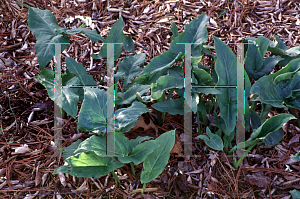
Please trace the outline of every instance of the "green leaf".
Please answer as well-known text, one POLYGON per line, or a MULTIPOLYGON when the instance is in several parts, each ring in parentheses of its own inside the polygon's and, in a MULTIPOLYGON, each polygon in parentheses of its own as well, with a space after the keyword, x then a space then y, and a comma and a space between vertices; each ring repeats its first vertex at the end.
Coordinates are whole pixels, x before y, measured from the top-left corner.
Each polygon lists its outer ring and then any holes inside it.
MULTIPOLYGON (((128 138, 121 132, 115 132, 114 137, 115 137, 114 142, 115 140, 115 150, 114 152, 116 156, 124 156, 122 157, 128 156, 128 154, 132 151, 134 147, 143 141, 146 140, 150 139, 151 137, 146 136, 144 137, 140 137, 140 136, 135 139, 128 140, 128 138)), ((75 152, 76 153, 81 152, 92 151, 99 156, 106 156, 107 145, 106 140, 106 135, 94 135, 92 136, 81 143, 80 144, 75 152)), ((113 151, 109 151, 107 152, 111 152, 113 151)))
POLYGON ((118 71, 115 76, 115 82, 117 82, 123 75, 124 77, 123 89, 125 89, 131 80, 136 77, 138 73, 140 73, 142 69, 139 67, 137 66, 141 66, 144 64, 145 58, 145 54, 143 53, 139 54, 137 54, 133 56, 130 56, 132 55, 126 57, 120 62, 118 67, 118 71))
POLYGON ((35 77, 47 90, 48 95, 54 102, 54 78, 55 74, 53 70, 49 69, 41 69, 40 75, 35 76, 35 77))
MULTIPOLYGON (((63 88, 61 94, 62 92, 62 101, 57 103, 57 105, 65 110, 67 114, 71 115, 75 119, 77 114, 78 108, 78 101, 79 99, 76 88, 63 88)), ((36 79, 40 81, 40 82, 47 90, 49 96, 54 102, 54 72, 50 69, 42 69, 40 73, 40 75, 36 76, 36 79)), ((74 77, 67 82, 77 82, 77 77, 74 77)), ((58 99, 61 96, 57 96, 58 99)))
POLYGON ((260 54, 259 50, 260 49, 253 44, 248 46, 248 51, 247 49, 245 64, 245 68, 250 79, 254 79, 256 80, 268 74, 275 66, 279 61, 283 60, 283 58, 277 57, 267 57, 267 58, 263 60, 263 56, 260 54))
POLYGON ((300 161, 300 152, 299 152, 294 156, 295 155, 291 155, 292 159, 296 161, 300 161))
POLYGON ((300 192, 295 189, 288 192, 292 193, 291 194, 293 199, 300 199, 300 192))
POLYGON ((215 88, 193 88, 192 90, 194 91, 192 92, 203 93, 206 95, 211 94, 221 94, 221 92, 215 88))
POLYGON ((80 139, 79 139, 75 142, 73 142, 70 146, 62 148, 61 150, 63 153, 63 155, 62 155, 65 160, 70 157, 75 155, 79 153, 75 153, 75 152, 78 148, 80 144, 81 142, 82 144, 82 140, 80 139))
POLYGON ((199 44, 201 44, 206 42, 208 38, 208 33, 206 27, 207 22, 208 24, 208 17, 204 14, 202 14, 202 15, 195 19, 191 22, 185 26, 185 32, 181 33, 171 42, 170 49, 164 53, 152 59, 150 63, 144 68, 142 72, 139 76, 143 76, 158 72, 166 68, 170 68, 173 63, 178 59, 179 53, 184 54, 185 52, 185 48, 183 44, 177 44, 180 43, 200 43, 197 45, 193 44, 192 46, 192 55, 194 55, 193 53, 199 53, 195 50, 199 44))
POLYGON ((298 92, 292 92, 292 94, 290 98, 284 100, 285 103, 289 106, 293 108, 300 109, 300 93, 298 92))
POLYGON ((282 55, 282 56, 280 57, 284 59, 279 62, 278 63, 279 66, 284 67, 290 63, 288 62, 290 62, 295 59, 300 58, 300 54, 295 56, 282 55))
MULTIPOLYGON (((237 61, 236 57, 229 47, 223 42, 219 39, 213 36, 215 45, 217 57, 217 60, 215 65, 215 69, 218 76, 218 81, 217 85, 223 85, 221 86, 232 85, 237 85, 237 71, 236 67, 237 65, 237 61)), ((236 125, 237 108, 236 101, 237 99, 236 88, 217 88, 222 93, 217 95, 218 103, 219 101, 220 111, 221 117, 225 120, 226 126, 226 135, 229 135, 234 129, 236 125)))
POLYGON ((279 37, 274 34, 275 35, 273 35, 275 39, 277 42, 277 43, 276 47, 285 51, 289 49, 288 48, 279 37))
POLYGON ((108 157, 100 157, 96 155, 93 151, 88 151, 90 152, 84 152, 80 154, 75 156, 71 156, 67 161, 71 168, 70 174, 73 176, 80 177, 84 177, 89 178, 93 177, 97 178, 101 176, 102 175, 106 175, 110 172, 114 170, 123 166, 125 164, 115 161, 114 162, 114 158, 108 157))
POLYGON ((67 69, 65 73, 61 75, 62 79, 62 85, 64 86, 67 84, 65 83, 76 76, 72 73, 69 73, 71 72, 67 69))
POLYGON ((130 155, 128 156, 120 157, 118 158, 120 162, 124 163, 128 163, 132 162, 136 165, 137 165, 144 161, 147 157, 150 154, 156 149, 161 146, 160 145, 156 140, 151 140, 149 141, 148 141, 141 143, 134 147, 130 155))
MULTIPOLYGON (((53 57, 55 53, 54 49, 56 45, 48 43, 69 43, 70 41, 69 37, 60 35, 58 31, 60 28, 56 19, 54 15, 48 10, 41 10, 36 8, 30 7, 28 14, 28 26, 35 36, 37 40, 35 47, 35 51, 37 55, 40 68, 43 69, 50 61, 53 57)), ((67 44, 62 44, 61 48, 62 52, 67 46, 67 44)))
POLYGON ((126 104, 130 104, 135 100, 137 91, 140 95, 142 95, 146 94, 151 87, 151 85, 143 85, 137 84, 135 85, 130 87, 127 91, 123 92, 119 92, 118 95, 118 99, 116 99, 115 103, 119 105, 126 104))
POLYGON ((269 45, 270 41, 270 40, 263 36, 259 36, 259 37, 254 40, 254 41, 258 46, 262 58, 264 57, 269 45))
POLYGON ((161 112, 167 112, 172 115, 177 115, 175 114, 184 115, 184 99, 182 98, 176 98, 178 99, 174 99, 166 100, 162 102, 158 102, 152 105, 153 108, 161 112))
POLYGON ((127 132, 136 125, 137 121, 141 115, 147 112, 150 112, 150 110, 143 104, 139 102, 133 102, 131 106, 127 108, 123 108, 119 109, 115 112, 115 127, 121 131, 123 132, 127 132))
MULTIPOLYGON (((76 153, 79 151, 83 151, 81 150, 88 151, 92 151, 99 156, 105 156, 106 154, 106 135, 94 135, 92 136, 81 143, 79 145, 77 150, 75 150, 75 154, 76 153)), ((115 154, 116 154, 120 151, 116 151, 115 149, 115 154)))
MULTIPOLYGON (((105 43, 124 43, 122 44, 114 44, 114 60, 118 59, 120 56, 122 52, 122 48, 127 51, 132 52, 134 51, 134 45, 133 40, 129 37, 124 35, 123 30, 124 26, 122 17, 120 17, 118 21, 114 24, 104 42, 105 43)), ((107 58, 107 45, 103 45, 99 53, 99 54, 90 55, 95 59, 106 58, 107 58)))
POLYGON ((198 137, 203 140, 204 140, 208 147, 209 147, 215 150, 223 150, 223 143, 221 137, 219 137, 219 136, 212 133, 211 132, 209 128, 207 126, 206 128, 206 132, 208 136, 204 135, 199 135, 198 137))
POLYGON ((298 72, 300 69, 300 58, 296 59, 295 59, 291 61, 290 61, 288 65, 280 70, 272 74, 271 75, 273 80, 278 76, 284 73, 291 72, 298 72))
POLYGON ((251 123, 253 131, 254 131, 261 126, 261 121, 259 115, 254 111, 250 109, 251 113, 251 123))
POLYGON ((248 140, 253 140, 257 138, 262 138, 269 134, 271 132, 273 132, 277 130, 285 123, 292 119, 296 119, 295 118, 293 115, 285 113, 283 113, 272 117, 266 121, 257 129, 252 133, 250 139, 248 140))
MULTIPOLYGON (((245 68, 250 79, 254 79, 253 78, 256 80, 261 77, 256 74, 261 70, 262 70, 263 62, 263 58, 261 54, 255 44, 249 44, 248 47, 247 54, 246 52, 245 68)), ((265 74, 261 74, 262 77, 265 74)))
POLYGON ((66 165, 62 166, 58 167, 60 168, 56 168, 52 174, 54 175, 59 173, 60 172, 65 173, 69 173, 70 171, 70 167, 66 165))
POLYGON ((78 124, 78 128, 79 130, 92 132, 91 131, 99 130, 99 132, 105 132, 106 128, 106 107, 107 99, 106 92, 97 88, 84 88, 84 98, 79 115, 78 124))
POLYGON ((178 66, 173 66, 173 67, 169 69, 168 74, 169 72, 169 76, 173 76, 179 78, 184 77, 183 70, 183 68, 178 66))
POLYGON ((197 113, 199 101, 200 100, 198 94, 196 93, 192 93, 192 110, 194 113, 195 115, 197 113))
POLYGON ((274 80, 274 81, 282 90, 282 94, 284 98, 288 98, 291 97, 292 93, 292 91, 295 91, 299 89, 300 81, 300 71, 296 73, 296 74, 292 72, 285 73, 276 77, 274 80))
POLYGON ((263 142, 266 142, 264 143, 268 146, 274 146, 278 144, 280 142, 284 135, 284 131, 281 129, 279 129, 275 131, 270 133, 269 134, 264 137, 266 138, 262 138, 263 142))
POLYGON ((254 94, 258 94, 260 96, 254 101, 257 101, 258 100, 267 104, 269 104, 275 107, 285 107, 282 105, 283 99, 283 95, 280 87, 279 86, 274 84, 272 80, 272 76, 270 75, 269 75, 261 78, 252 85, 250 92, 254 94))
POLYGON ((92 42, 98 42, 100 40, 104 42, 107 41, 99 34, 98 34, 96 30, 92 30, 85 28, 77 28, 73 29, 67 29, 67 30, 62 33, 64 33, 68 35, 74 35, 72 34, 82 33, 86 35, 92 42))
POLYGON ((170 152, 174 145, 175 141, 175 130, 171 130, 171 131, 166 132, 159 136, 155 141, 159 144, 160 144, 160 147, 156 148, 152 153, 148 155, 143 164, 144 170, 142 171, 140 179, 142 184, 147 183, 158 177, 162 172, 167 164, 170 156, 170 152))
POLYGON ((299 55, 300 53, 300 46, 295 46, 297 47, 293 47, 287 50, 286 51, 287 55, 292 56, 299 55))
POLYGON ((213 83, 214 83, 212 78, 209 73, 208 73, 203 69, 198 68, 194 67, 193 70, 193 72, 198 82, 198 85, 203 85, 202 82, 206 85, 213 85, 213 83))
POLYGON ((73 117, 75 120, 78 110, 78 106, 79 96, 75 93, 73 92, 72 88, 65 88, 65 86, 62 90, 62 105, 61 105, 66 113, 73 117))
POLYGON ((152 90, 151 89, 152 92, 163 91, 168 90, 174 88, 183 88, 184 86, 184 79, 183 77, 179 77, 169 76, 161 76, 157 81, 154 85, 153 83, 152 90))
POLYGON ((97 82, 94 80, 92 75, 88 75, 86 71, 86 70, 81 63, 77 63, 74 59, 69 57, 65 57, 66 64, 69 71, 75 74, 80 80, 81 85, 87 86, 88 85, 97 85, 97 82))
POLYGON ((171 30, 172 34, 171 39, 172 40, 179 35, 177 26, 176 25, 173 21, 172 24, 171 30))

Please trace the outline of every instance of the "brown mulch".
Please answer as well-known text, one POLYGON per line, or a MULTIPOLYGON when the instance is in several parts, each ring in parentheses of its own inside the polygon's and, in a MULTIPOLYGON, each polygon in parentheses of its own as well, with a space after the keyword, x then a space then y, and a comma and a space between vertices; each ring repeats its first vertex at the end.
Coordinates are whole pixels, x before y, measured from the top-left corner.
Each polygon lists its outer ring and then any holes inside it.
MULTIPOLYGON (((167 115, 163 127, 158 126, 154 114, 145 115, 143 120, 152 128, 146 129, 141 127, 131 131, 129 137, 140 134, 162 133, 172 129, 177 129, 176 143, 165 171, 158 178, 147 184, 146 194, 141 194, 139 181, 142 165, 135 166, 137 180, 133 177, 129 165, 119 168, 117 174, 121 180, 120 188, 116 187, 112 175, 89 179, 66 176, 51 175, 54 169, 64 164, 63 158, 53 156, 53 104, 46 90, 35 78, 40 72, 34 48, 35 38, 27 26, 28 9, 18 6, 15 0, 0 0, 0 148, 0 198, 56 198, 81 198, 229 198, 291 198, 289 190, 300 189, 300 164, 291 160, 290 156, 300 150, 299 138, 300 129, 298 124, 293 120, 284 125, 285 135, 280 145, 273 147, 260 146, 253 149, 237 171, 231 166, 232 158, 223 153, 211 150, 204 146, 200 147, 197 139, 193 138, 193 153, 200 157, 180 158, 175 156, 182 153, 183 134, 182 117, 167 115), (27 151, 17 154, 15 149, 22 146, 27 151)), ((140 0, 112 1, 63 0, 59 1, 37 0, 24 0, 23 3, 42 9, 47 9, 54 13, 61 27, 73 27, 65 19, 75 15, 90 16, 98 31, 104 38, 118 18, 122 15, 124 22, 124 34, 130 36, 135 41, 135 53, 146 53, 146 64, 154 57, 168 50, 171 40, 171 25, 173 21, 178 27, 179 33, 193 19, 204 13, 210 17, 208 45, 213 45, 213 35, 222 39, 226 44, 242 42, 243 37, 253 37, 264 36, 272 40, 274 34, 280 37, 289 48, 297 46, 300 40, 300 4, 295 0, 252 1, 248 0, 232 1, 223 0, 211 1, 144 1, 140 0)), ((85 66, 97 81, 103 73, 106 60, 91 60, 88 53, 99 51, 101 43, 92 43, 85 35, 71 36, 71 46, 67 48, 67 53, 85 66)), ((63 146, 68 146, 77 139, 86 139, 90 135, 77 129, 77 121, 68 116, 64 119, 63 132, 63 146)), ((269 117, 288 111, 281 109, 272 109, 269 117)), ((83 23, 78 20, 73 23, 77 27, 83 23)), ((209 66, 209 60, 204 57, 204 65, 209 66)), ((50 62, 46 68, 53 68, 54 62, 50 62)), ((235 52, 235 45, 229 45, 235 52)))

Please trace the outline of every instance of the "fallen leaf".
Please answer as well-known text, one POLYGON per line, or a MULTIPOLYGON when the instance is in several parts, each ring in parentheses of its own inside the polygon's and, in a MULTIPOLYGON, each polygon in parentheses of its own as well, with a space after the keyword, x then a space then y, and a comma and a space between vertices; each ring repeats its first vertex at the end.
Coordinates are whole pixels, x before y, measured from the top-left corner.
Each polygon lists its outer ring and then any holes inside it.
POLYGON ((15 148, 15 152, 12 152, 12 155, 17 154, 22 154, 27 153, 32 151, 33 150, 27 147, 29 146, 25 145, 24 146, 18 147, 15 148))
POLYGON ((175 143, 171 151, 169 152, 171 153, 175 153, 179 155, 183 155, 182 152, 183 149, 182 146, 179 136, 176 134, 175 135, 175 143))
POLYGON ((256 186, 265 188, 266 186, 270 184, 271 180, 271 178, 261 173, 255 173, 251 175, 251 174, 246 175, 246 176, 245 180, 251 184, 251 185, 255 185, 256 186))

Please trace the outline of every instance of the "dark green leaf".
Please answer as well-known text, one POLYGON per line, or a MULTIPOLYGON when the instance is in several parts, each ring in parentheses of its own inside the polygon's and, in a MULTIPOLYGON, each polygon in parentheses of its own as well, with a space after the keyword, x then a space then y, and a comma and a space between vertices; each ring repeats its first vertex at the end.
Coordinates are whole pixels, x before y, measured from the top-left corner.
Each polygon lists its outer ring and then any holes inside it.
POLYGON ((68 29, 64 32, 66 33, 64 34, 71 35, 79 33, 82 33, 86 35, 90 40, 94 42, 98 42, 100 40, 104 42, 107 41, 99 34, 98 34, 96 30, 92 30, 85 28, 77 28, 73 29, 68 29))
POLYGON ((84 88, 84 99, 79 114, 78 125, 78 129, 82 130, 83 131, 90 131, 88 132, 99 130, 99 132, 105 132, 106 128, 106 105, 107 99, 106 92, 97 88, 84 88))
POLYGON ((125 89, 131 80, 136 77, 138 73, 140 73, 142 69, 139 67, 137 66, 142 66, 144 63, 145 58, 145 54, 143 53, 139 54, 137 54, 133 56, 131 56, 131 55, 124 58, 120 63, 118 67, 118 71, 115 76, 115 80, 116 82, 123 76, 124 76, 124 80, 123 87, 125 89))
POLYGON ((172 99, 161 102, 158 102, 152 105, 153 108, 161 112, 167 112, 172 115, 177 115, 175 114, 184 115, 184 99, 182 98, 178 98, 176 99, 172 99))
POLYGON ((177 26, 176 25, 173 21, 172 24, 171 30, 172 34, 171 39, 172 40, 179 35, 177 26))
POLYGON ((67 57, 65 59, 68 70, 76 75, 80 80, 81 85, 87 86, 88 85, 97 85, 97 82, 94 80, 92 75, 88 75, 86 71, 86 70, 81 63, 77 63, 73 58, 67 57))
POLYGON ((148 91, 151 87, 151 85, 141 85, 137 84, 135 85, 130 87, 127 91, 123 92, 119 92, 118 95, 119 98, 114 102, 119 105, 126 104, 130 104, 134 101, 136 97, 136 94, 138 91, 141 96, 147 93, 148 91))
MULTIPOLYGON (((237 85, 237 61, 236 57, 229 47, 223 42, 219 39, 213 36, 217 55, 217 60, 215 65, 215 69, 218 76, 218 81, 217 85, 225 86, 230 85, 237 85)), ((236 125, 237 107, 236 103, 237 97, 236 88, 217 88, 222 93, 217 95, 218 103, 219 101, 220 111, 221 117, 225 120, 226 126, 226 135, 230 134, 234 129, 236 125)))
POLYGON ((270 40, 265 37, 261 36, 259 36, 259 37, 254 40, 254 41, 258 46, 262 58, 264 57, 270 42, 270 40))
POLYGON ((211 132, 209 128, 207 126, 206 128, 206 132, 208 136, 204 135, 200 135, 198 136, 199 138, 204 140, 208 147, 209 147, 215 150, 223 150, 223 144, 222 140, 219 136, 212 133, 211 132))
POLYGON ((257 82, 253 83, 255 84, 251 87, 251 93, 255 94, 255 93, 259 95, 259 98, 255 100, 255 101, 259 100, 267 104, 270 104, 275 107, 285 107, 282 105, 283 99, 283 95, 280 87, 279 86, 274 84, 272 80, 272 76, 270 75, 260 78, 257 82))
POLYGON ((262 139, 264 143, 268 146, 274 146, 278 144, 280 142, 284 135, 284 131, 281 129, 279 129, 275 131, 270 133, 267 135, 266 136, 266 137, 262 139))
MULTIPOLYGON (((122 47, 123 45, 123 49, 128 51, 133 52, 134 48, 134 45, 132 39, 127 36, 124 35, 123 30, 124 26, 122 17, 120 17, 118 21, 114 24, 104 42, 105 43, 124 43, 122 44, 114 44, 114 60, 118 59, 120 56, 122 52, 122 47)), ((94 58, 97 59, 103 58, 107 58, 107 45, 104 44, 101 49, 99 53, 99 54, 90 55, 94 58)))
MULTIPOLYGON (((35 47, 35 51, 37 55, 40 68, 43 69, 50 61, 53 57, 55 53, 54 48, 55 50, 55 45, 50 43, 69 43, 70 41, 69 37, 65 36, 59 34, 58 30, 60 29, 56 20, 55 16, 48 10, 41 10, 36 8, 30 7, 28 14, 28 26, 35 36, 37 40, 35 47)), ((62 52, 68 45, 64 44, 60 47, 62 52)))
POLYGON ((119 109, 115 112, 115 124, 116 128, 123 132, 127 132, 136 125, 136 123, 140 116, 145 113, 150 111, 145 105, 139 102, 133 102, 131 106, 127 108, 123 108, 119 109))
POLYGON ((285 123, 292 119, 296 119, 295 118, 293 115, 285 113, 283 113, 272 117, 266 121, 257 129, 252 133, 250 139, 248 140, 253 140, 257 138, 262 138, 269 134, 271 132, 273 132, 277 130, 285 123))

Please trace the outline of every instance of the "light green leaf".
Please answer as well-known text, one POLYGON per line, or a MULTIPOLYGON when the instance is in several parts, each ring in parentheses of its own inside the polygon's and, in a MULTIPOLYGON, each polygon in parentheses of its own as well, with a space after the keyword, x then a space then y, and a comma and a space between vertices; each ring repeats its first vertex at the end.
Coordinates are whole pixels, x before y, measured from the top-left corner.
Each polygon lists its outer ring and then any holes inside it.
POLYGON ((70 174, 73 176, 80 177, 84 177, 89 178, 93 177, 97 178, 101 176, 102 175, 106 175, 110 172, 114 170, 123 166, 124 164, 120 162, 114 161, 114 158, 108 157, 101 157, 97 156, 94 152, 90 151, 88 152, 84 152, 80 154, 75 156, 71 156, 67 161, 71 168, 70 174))
POLYGON ((70 157, 75 155, 79 153, 74 152, 78 149, 78 148, 80 144, 81 142, 82 144, 82 140, 80 139, 76 140, 78 141, 72 143, 70 146, 62 148, 61 150, 63 154, 64 155, 62 155, 65 160, 70 157))
POLYGON ((50 98, 51 99, 54 101, 54 76, 55 74, 53 70, 49 69, 41 69, 40 75, 35 76, 36 79, 47 89, 48 95, 50 98))
POLYGON ((175 130, 171 130, 171 131, 166 132, 159 136, 155 141, 159 143, 161 147, 156 148, 152 153, 148 155, 143 164, 144 170, 142 171, 140 179, 142 184, 147 183, 158 177, 162 172, 167 164, 170 156, 170 152, 174 145, 175 141, 175 130))
POLYGON ((130 155, 128 156, 120 157, 118 158, 120 162, 124 163, 128 163, 132 162, 136 165, 137 165, 144 161, 147 157, 150 154, 156 149, 161 146, 160 145, 156 140, 151 140, 149 141, 148 141, 141 143, 134 147, 130 155))
MULTIPOLYGON (((77 114, 78 108, 78 101, 79 99, 76 88, 63 88, 61 94, 62 92, 62 101, 57 103, 57 105, 65 110, 67 114, 71 115, 75 119, 77 114)), ((50 69, 42 69, 40 73, 40 75, 36 76, 36 77, 44 87, 46 87, 49 96, 54 102, 54 72, 50 69)), ((75 79, 78 77, 74 77, 67 82, 73 82, 74 84, 79 79, 75 79)), ((58 99, 61 96, 57 96, 58 99)))
POLYGON ((298 72, 300 69, 300 58, 296 59, 295 59, 289 62, 287 66, 276 72, 272 74, 271 75, 273 80, 278 76, 284 73, 291 72, 298 72))
POLYGON ((52 174, 54 175, 59 173, 60 172, 65 173, 69 173, 70 171, 70 167, 66 165, 62 165, 64 166, 61 166, 55 169, 53 173, 52 174))

